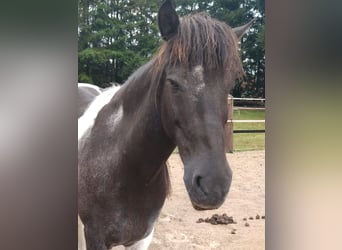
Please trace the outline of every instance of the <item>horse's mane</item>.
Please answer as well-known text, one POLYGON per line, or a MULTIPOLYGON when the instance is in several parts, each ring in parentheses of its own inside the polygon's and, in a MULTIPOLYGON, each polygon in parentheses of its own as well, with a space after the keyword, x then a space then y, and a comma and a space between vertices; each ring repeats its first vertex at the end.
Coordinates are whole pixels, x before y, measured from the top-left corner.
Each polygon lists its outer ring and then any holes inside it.
POLYGON ((191 68, 200 64, 205 69, 223 70, 223 72, 238 73, 243 73, 242 65, 237 48, 238 48, 238 41, 232 29, 225 23, 214 19, 210 17, 205 13, 198 13, 191 15, 185 16, 180 19, 180 25, 177 34, 168 41, 163 43, 156 56, 156 62, 160 68, 169 65, 173 66, 179 63, 186 67, 191 68))

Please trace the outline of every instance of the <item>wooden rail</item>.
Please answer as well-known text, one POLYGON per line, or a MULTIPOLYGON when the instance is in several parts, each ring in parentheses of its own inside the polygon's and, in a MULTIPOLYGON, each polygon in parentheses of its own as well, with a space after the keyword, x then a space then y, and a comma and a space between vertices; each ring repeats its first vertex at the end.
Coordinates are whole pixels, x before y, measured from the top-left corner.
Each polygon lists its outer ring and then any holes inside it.
POLYGON ((228 123, 265 123, 265 120, 227 120, 228 123))
POLYGON ((233 134, 234 133, 265 133, 265 130, 234 130, 233 134))
POLYGON ((250 101, 265 101, 265 98, 235 98, 233 97, 232 96, 233 100, 237 100, 250 101))
POLYGON ((233 107, 234 110, 265 110, 265 108, 263 107, 233 107))

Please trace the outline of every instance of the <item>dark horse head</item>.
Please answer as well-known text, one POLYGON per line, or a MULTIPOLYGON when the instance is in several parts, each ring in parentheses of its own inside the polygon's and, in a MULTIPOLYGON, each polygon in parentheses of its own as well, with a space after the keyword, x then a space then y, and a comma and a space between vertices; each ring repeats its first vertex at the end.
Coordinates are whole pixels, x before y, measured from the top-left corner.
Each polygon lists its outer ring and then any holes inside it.
POLYGON ((164 1, 158 13, 158 22, 161 35, 165 41, 157 55, 156 68, 162 68, 163 70, 159 88, 161 117, 163 126, 166 133, 178 147, 181 158, 184 164, 184 182, 193 206, 197 209, 213 209, 218 207, 223 203, 228 192, 232 179, 232 172, 227 162, 225 152, 224 127, 227 120, 227 96, 235 81, 243 72, 241 61, 238 52, 238 40, 249 27, 251 23, 241 28, 234 30, 224 23, 214 19, 203 13, 187 16, 179 19, 171 1, 164 1))

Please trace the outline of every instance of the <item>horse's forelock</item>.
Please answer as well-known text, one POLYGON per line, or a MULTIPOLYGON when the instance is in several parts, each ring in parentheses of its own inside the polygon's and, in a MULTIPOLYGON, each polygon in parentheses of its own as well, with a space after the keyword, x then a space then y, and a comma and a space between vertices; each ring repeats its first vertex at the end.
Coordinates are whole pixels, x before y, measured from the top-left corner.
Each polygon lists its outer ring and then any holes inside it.
POLYGON ((169 65, 173 66, 177 64, 180 64, 189 69, 200 64, 204 69, 217 70, 225 72, 230 72, 243 73, 242 63, 241 62, 238 51, 238 42, 232 30, 227 24, 211 18, 206 13, 198 13, 193 15, 189 15, 181 18, 177 35, 162 45, 157 55, 157 63, 159 68, 169 65))

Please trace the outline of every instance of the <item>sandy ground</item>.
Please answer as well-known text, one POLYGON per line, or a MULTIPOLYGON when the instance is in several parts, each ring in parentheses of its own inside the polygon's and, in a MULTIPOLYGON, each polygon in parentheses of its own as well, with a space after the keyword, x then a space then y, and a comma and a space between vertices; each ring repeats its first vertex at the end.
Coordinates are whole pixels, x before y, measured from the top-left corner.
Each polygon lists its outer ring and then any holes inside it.
MULTIPOLYGON (((265 215, 265 151, 250 151, 248 152, 238 152, 231 154, 227 154, 228 161, 233 171, 233 179, 227 199, 223 205, 217 210, 203 211, 197 211, 193 209, 183 183, 183 165, 178 154, 172 154, 169 160, 172 189, 170 196, 165 203, 155 227, 154 237, 148 250, 173 249, 225 249, 256 250, 265 249, 265 220, 261 219, 255 220, 256 215, 265 215), (219 225, 213 225, 206 223, 195 223, 200 218, 204 218, 211 217, 214 213, 221 214, 225 213, 229 216, 233 216, 237 224, 219 225), (246 227, 243 218, 247 218, 250 227, 246 227), (236 229, 236 234, 231 233, 233 229, 236 229), (253 220, 248 219, 252 216, 253 220)), ((115 249, 124 249, 116 247, 115 249)))

